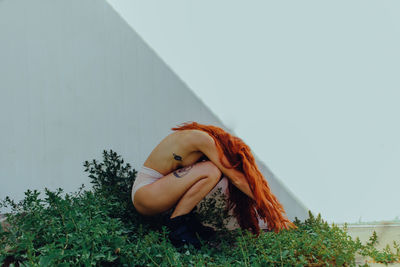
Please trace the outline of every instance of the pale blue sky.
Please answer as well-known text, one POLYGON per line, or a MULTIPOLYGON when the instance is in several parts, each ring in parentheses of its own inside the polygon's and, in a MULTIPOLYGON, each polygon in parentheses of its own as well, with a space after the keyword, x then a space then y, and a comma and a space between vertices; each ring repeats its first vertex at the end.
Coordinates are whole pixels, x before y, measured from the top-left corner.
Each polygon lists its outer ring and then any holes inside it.
POLYGON ((204 0, 200 1, 108 0, 124 18, 224 123, 235 131, 269 167, 286 186, 313 212, 318 212, 330 222, 349 222, 391 219, 400 215, 400 126, 399 122, 400 106, 400 1, 375 1, 364 0, 354 1, 345 0, 327 1, 262 1, 204 0))

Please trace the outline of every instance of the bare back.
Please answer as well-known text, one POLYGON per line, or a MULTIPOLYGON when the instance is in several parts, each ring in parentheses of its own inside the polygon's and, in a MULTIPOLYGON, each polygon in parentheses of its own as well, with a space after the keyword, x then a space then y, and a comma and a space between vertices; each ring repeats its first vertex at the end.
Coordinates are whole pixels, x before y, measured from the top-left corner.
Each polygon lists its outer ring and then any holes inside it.
POLYGON ((179 168, 191 165, 201 160, 205 156, 202 152, 197 150, 193 144, 193 140, 200 135, 208 134, 198 130, 180 130, 172 133, 167 136, 155 147, 146 160, 143 165, 153 169, 165 175, 179 168))

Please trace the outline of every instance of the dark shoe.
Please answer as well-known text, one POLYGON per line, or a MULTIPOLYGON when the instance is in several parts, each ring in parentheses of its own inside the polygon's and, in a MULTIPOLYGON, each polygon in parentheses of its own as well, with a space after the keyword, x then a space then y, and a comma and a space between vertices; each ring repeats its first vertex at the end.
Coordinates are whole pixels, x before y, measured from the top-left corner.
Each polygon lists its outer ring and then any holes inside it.
POLYGON ((169 238, 171 242, 175 247, 179 247, 184 245, 185 244, 192 245, 196 248, 199 249, 201 246, 200 240, 197 237, 195 233, 191 229, 188 224, 188 220, 189 218, 188 214, 184 214, 186 215, 178 216, 173 218, 169 218, 166 223, 169 229, 170 229, 169 238))
POLYGON ((215 230, 211 227, 205 226, 199 221, 193 211, 196 209, 193 209, 188 215, 189 226, 191 230, 199 235, 200 237, 201 238, 205 240, 211 240, 216 234, 215 230))

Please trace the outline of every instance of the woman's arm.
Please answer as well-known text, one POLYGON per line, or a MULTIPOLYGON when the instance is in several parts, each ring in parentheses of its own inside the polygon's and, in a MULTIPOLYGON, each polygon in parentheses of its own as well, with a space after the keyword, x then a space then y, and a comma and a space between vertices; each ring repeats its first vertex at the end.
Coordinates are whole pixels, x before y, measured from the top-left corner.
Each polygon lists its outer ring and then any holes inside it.
POLYGON ((244 182, 238 182, 234 183, 232 182, 234 185, 244 193, 254 200, 255 199, 253 194, 251 190, 247 181, 246 179, 244 182))
MULTIPOLYGON (((204 133, 196 137, 194 142, 197 149, 201 152, 220 169, 223 174, 240 190, 247 195, 253 199, 254 199, 254 196, 245 177, 243 173, 232 168, 227 168, 220 162, 219 155, 214 139, 206 133, 204 133)), ((226 166, 231 166, 228 160, 224 154, 222 158, 226 166)))

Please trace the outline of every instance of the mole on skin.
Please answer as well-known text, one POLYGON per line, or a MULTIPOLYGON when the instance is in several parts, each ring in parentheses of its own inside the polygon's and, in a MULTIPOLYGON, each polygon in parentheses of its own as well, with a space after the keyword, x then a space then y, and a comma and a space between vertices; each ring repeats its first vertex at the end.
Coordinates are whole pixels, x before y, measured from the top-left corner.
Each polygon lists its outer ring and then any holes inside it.
POLYGON ((174 159, 178 161, 182 161, 182 157, 178 155, 177 155, 174 153, 173 152, 174 159))
MULTIPOLYGON (((187 166, 183 168, 177 170, 173 172, 174 176, 178 178, 181 178, 187 174, 192 167, 192 165, 188 166, 187 166)), ((182 157, 173 153, 174 159, 178 161, 182 161, 182 157)))

